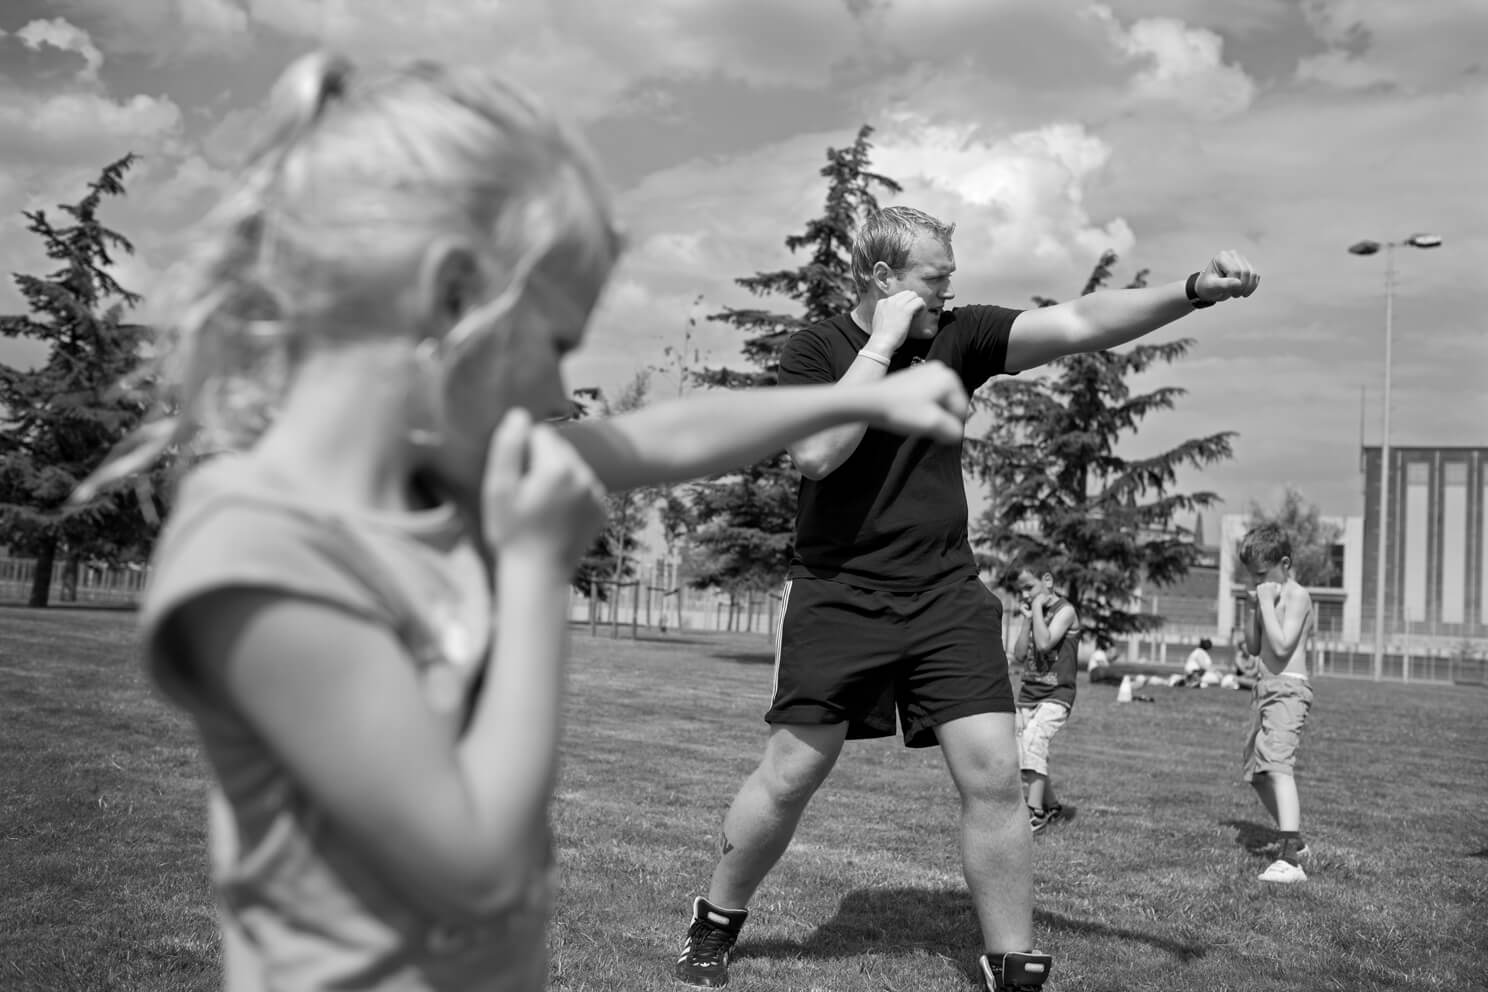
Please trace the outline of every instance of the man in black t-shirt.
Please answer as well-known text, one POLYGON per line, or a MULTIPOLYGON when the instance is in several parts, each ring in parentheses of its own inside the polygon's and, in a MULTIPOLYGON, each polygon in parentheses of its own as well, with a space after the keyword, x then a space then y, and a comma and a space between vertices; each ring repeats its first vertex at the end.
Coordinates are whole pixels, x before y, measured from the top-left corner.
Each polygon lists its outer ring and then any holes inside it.
MULTIPOLYGON (((897 716, 907 747, 940 746, 961 799, 962 861, 985 945, 978 965, 989 990, 1039 988, 1052 959, 1032 949, 1031 834, 1020 785, 1019 756, 999 600, 980 583, 971 550, 959 447, 901 438, 860 426, 845 426, 807 439, 789 450, 802 475, 795 547, 778 635, 775 696, 766 717, 770 730, 762 761, 741 787, 728 812, 708 896, 693 900, 693 920, 674 972, 687 985, 718 988, 728 982, 728 958, 747 914, 746 903, 786 849, 808 801, 831 770, 846 739, 892 736, 897 716)), ((1030 369, 1061 356, 1116 347, 1218 300, 1251 295, 1259 279, 1244 257, 1225 251, 1185 282, 1095 293, 1061 305, 1024 311, 988 306, 951 307, 952 227, 911 208, 892 207, 866 219, 853 245, 852 272, 860 297, 853 310, 793 334, 779 364, 781 384, 866 382, 925 361, 941 361, 960 374, 968 394, 996 375, 1030 369)))

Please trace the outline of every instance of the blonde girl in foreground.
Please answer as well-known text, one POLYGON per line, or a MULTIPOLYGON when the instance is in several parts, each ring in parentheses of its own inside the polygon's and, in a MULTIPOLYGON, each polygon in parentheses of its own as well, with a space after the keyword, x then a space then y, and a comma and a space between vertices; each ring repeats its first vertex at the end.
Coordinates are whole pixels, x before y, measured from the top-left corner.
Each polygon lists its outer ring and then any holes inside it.
POLYGON ((555 882, 546 813, 554 790, 572 569, 601 526, 604 490, 691 478, 750 463, 804 436, 851 420, 952 442, 961 434, 966 395, 945 367, 922 368, 858 390, 816 387, 711 394, 559 429, 541 422, 568 410, 559 359, 581 342, 589 315, 619 250, 604 189, 580 146, 535 103, 482 71, 425 64, 365 73, 332 56, 309 56, 289 68, 272 95, 272 127, 181 272, 155 383, 164 412, 89 484, 92 488, 134 473, 168 447, 213 453, 184 478, 157 550, 141 622, 151 676, 193 720, 214 779, 209 802, 211 871, 219 904, 227 990, 534 990, 546 985, 545 934, 555 882))

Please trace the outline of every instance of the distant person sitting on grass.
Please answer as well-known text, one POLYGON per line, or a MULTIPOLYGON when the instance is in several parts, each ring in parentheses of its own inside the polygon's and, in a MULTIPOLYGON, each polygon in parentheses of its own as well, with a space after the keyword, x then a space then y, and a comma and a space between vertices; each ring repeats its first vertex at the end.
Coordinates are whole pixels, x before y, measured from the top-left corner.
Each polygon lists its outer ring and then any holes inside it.
POLYGON ((1283 529, 1274 524, 1263 524, 1244 535, 1238 555, 1257 585, 1247 598, 1252 601, 1245 633, 1246 651, 1260 658, 1261 672, 1253 690, 1252 717, 1244 748, 1244 774, 1280 831, 1280 845, 1277 858, 1259 877, 1261 881, 1291 883, 1307 880, 1298 858, 1308 850, 1300 832, 1300 802, 1294 772, 1296 752, 1313 697, 1306 665, 1306 640, 1313 618, 1311 596, 1293 579, 1290 541, 1283 529))
POLYGON ((1209 653, 1213 642, 1208 638, 1202 638, 1197 646, 1188 656, 1184 665, 1184 684, 1191 686, 1198 686, 1204 684, 1203 679, 1214 671, 1214 663, 1209 653))
POLYGON ((1019 676, 1020 687, 1017 702, 1017 728, 1022 779, 1026 787, 1031 829, 1036 835, 1064 817, 1064 807, 1057 801, 1049 770, 1049 749, 1053 738, 1066 723, 1075 702, 1079 627, 1076 607, 1055 592, 1052 571, 1042 564, 1029 564, 1021 569, 1017 579, 1024 621, 1013 650, 1012 663, 1019 676))

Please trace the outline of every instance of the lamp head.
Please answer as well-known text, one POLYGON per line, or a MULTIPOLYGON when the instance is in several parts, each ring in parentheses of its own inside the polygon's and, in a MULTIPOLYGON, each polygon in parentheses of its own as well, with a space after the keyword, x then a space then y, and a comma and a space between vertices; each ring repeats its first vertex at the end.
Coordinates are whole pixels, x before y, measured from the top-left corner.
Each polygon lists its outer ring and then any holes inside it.
POLYGON ((1404 243, 1413 247, 1420 248, 1432 248, 1439 247, 1442 243, 1442 238, 1437 235, 1425 233, 1416 233, 1405 239, 1404 243))
POLYGON ((1372 240, 1362 240, 1352 245, 1347 249, 1349 253, 1363 256, 1372 255, 1378 252, 1381 248, 1380 243, 1372 240))

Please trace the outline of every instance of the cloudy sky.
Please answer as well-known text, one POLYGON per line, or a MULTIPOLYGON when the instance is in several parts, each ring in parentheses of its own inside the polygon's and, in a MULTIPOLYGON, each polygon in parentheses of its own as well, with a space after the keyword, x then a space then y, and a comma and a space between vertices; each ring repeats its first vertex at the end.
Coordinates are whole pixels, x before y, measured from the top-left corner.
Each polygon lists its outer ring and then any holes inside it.
MULTIPOLYGON (((136 242, 139 254, 121 265, 123 282, 148 297, 206 205, 228 179, 268 86, 292 56, 331 45, 361 59, 414 56, 489 60, 578 122, 604 162, 632 246, 596 315, 589 344, 571 363, 572 384, 617 387, 679 340, 689 318, 745 301, 732 278, 792 264, 782 241, 820 208, 823 151, 849 143, 861 123, 876 126, 874 165, 906 187, 897 199, 956 221, 960 301, 1025 305, 1032 295, 1075 293, 1102 249, 1121 254, 1120 278, 1147 266, 1155 279, 1180 278, 1226 247, 1250 256, 1264 276, 1255 298, 1198 314, 1171 329, 1199 340, 1191 358, 1138 383, 1188 388, 1177 412, 1156 417, 1128 448, 1136 455, 1202 432, 1238 430, 1235 460, 1182 481, 1219 492, 1232 513, 1293 483, 1330 514, 1361 512, 1358 460, 1362 397, 1368 442, 1377 443, 1384 367, 1384 258, 1347 255, 1349 243, 1439 233, 1443 248, 1397 253, 1393 442, 1488 445, 1488 334, 1488 6, 1481 0, 1107 0, 631 0, 127 0, 7 0, 0 10, 0 270, 37 272, 44 267, 19 211, 75 199, 100 166, 130 150, 144 158, 104 218, 136 242)), ((740 364, 735 333, 701 324, 692 339, 710 364, 740 364)), ((0 361, 34 362, 35 350, 0 340, 0 361)), ((10 284, 0 287, 0 312, 19 305, 10 284)))

